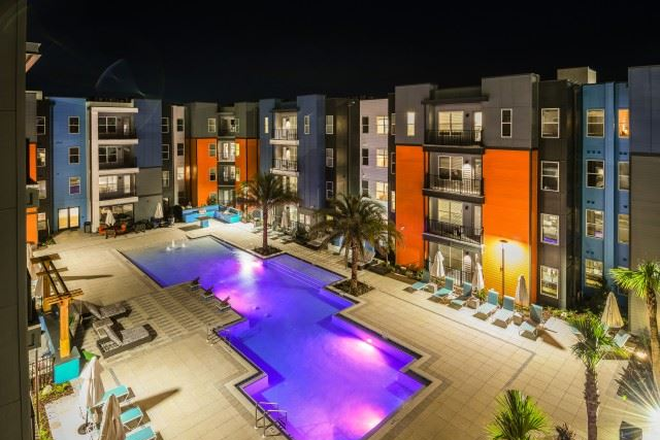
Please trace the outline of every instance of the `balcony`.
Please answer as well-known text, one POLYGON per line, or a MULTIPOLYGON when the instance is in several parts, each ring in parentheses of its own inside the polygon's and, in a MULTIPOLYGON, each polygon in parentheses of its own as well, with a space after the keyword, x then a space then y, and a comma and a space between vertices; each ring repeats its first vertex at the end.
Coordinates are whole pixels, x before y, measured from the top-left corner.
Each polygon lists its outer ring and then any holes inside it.
POLYGON ((117 190, 100 190, 99 195, 99 200, 102 201, 135 197, 137 196, 135 185, 131 185, 131 189, 129 191, 125 191, 125 189, 117 190))
POLYGON ((482 141, 482 130, 465 130, 459 131, 453 130, 449 131, 445 130, 427 130, 426 132, 425 143, 435 145, 458 146, 468 146, 481 145, 482 141))
POLYGON ((138 168, 137 162, 137 158, 133 156, 130 156, 121 158, 114 162, 99 162, 99 170, 110 170, 115 169, 134 168, 138 168))
POLYGON ((460 241, 476 244, 482 244, 483 228, 468 227, 448 222, 441 221, 433 219, 426 219, 426 232, 432 234, 460 241))
POLYGON ((459 180, 442 178, 441 176, 434 174, 427 174, 426 177, 425 187, 432 190, 448 193, 471 196, 483 196, 483 179, 465 179, 459 180))
POLYGON ((218 131, 218 136, 220 137, 224 137, 235 136, 237 131, 235 126, 221 126, 218 131))
POLYGON ((297 160, 292 160, 274 159, 272 165, 273 169, 284 171, 288 171, 297 172, 298 170, 297 164, 297 160))
POLYGON ((98 139, 103 140, 128 140, 137 139, 136 129, 132 127, 126 127, 122 129, 103 131, 99 131, 98 135, 98 139))
POLYGON ((297 128, 275 128, 272 133, 272 139, 277 140, 298 140, 297 128))

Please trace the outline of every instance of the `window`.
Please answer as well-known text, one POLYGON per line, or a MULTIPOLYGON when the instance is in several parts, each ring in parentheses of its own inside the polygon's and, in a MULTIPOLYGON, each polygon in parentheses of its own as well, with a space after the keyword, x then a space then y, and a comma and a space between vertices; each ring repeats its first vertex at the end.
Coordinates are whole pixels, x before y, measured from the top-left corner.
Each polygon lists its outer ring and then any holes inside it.
POLYGON ((387 168, 388 164, 388 157, 387 150, 385 149, 376 149, 376 166, 380 168, 387 168))
POLYGON ((42 167, 46 166, 46 149, 44 148, 37 148, 36 155, 36 163, 37 167, 42 167))
POLYGON ((69 177, 69 194, 72 195, 80 194, 81 190, 81 181, 80 177, 75 176, 73 177, 69 177))
POLYGON ((361 162, 363 166, 368 166, 369 164, 369 149, 367 148, 362 148, 362 153, 361 158, 362 156, 362 162, 361 162))
POLYGON ((558 298, 559 286, 559 271, 558 269, 540 265, 540 269, 541 275, 540 279, 541 287, 541 293, 544 295, 549 296, 554 298, 558 298))
POLYGON ((45 212, 39 212, 37 216, 37 229, 40 230, 46 230, 47 228, 47 217, 45 212))
POLYGON ((326 199, 332 199, 334 196, 334 182, 332 181, 326 181, 326 199))
POLYGON ((177 143, 177 156, 183 156, 184 154, 184 144, 182 143, 177 143))
POLYGON ((559 216, 555 215, 547 214, 541 214, 541 242, 546 244, 559 245, 559 216))
POLYGON ((383 182, 377 181, 376 184, 376 199, 380 201, 387 201, 388 193, 388 184, 387 182, 383 182))
POLYGON ((267 134, 269 133, 269 119, 266 115, 266 117, 264 117, 264 133, 267 134))
POLYGON ((384 135, 388 134, 389 125, 389 121, 387 116, 377 116, 376 119, 376 130, 377 134, 384 135))
POLYGON ((216 143, 210 143, 208 146, 208 151, 209 157, 216 157, 217 153, 216 143))
POLYGON ((627 138, 630 136, 629 113, 629 109, 618 109, 618 136, 621 138, 627 138))
POLYGON ((80 162, 80 151, 79 147, 70 147, 68 150, 68 158, 69 164, 79 164, 80 162))
POLYGON ((177 132, 183 132, 184 130, 184 119, 182 118, 177 118, 176 124, 177 122, 177 132))
POLYGON ((462 181, 463 177, 463 158, 460 156, 438 156, 438 175, 440 179, 458 181, 462 181))
POLYGON ((438 114, 438 128, 440 132, 450 133, 455 132, 463 132, 464 111, 439 111, 438 114))
POLYGON ((587 137, 604 137, 604 109, 587 109, 587 137))
POLYGON ((629 191, 630 185, 629 162, 625 161, 626 162, 618 162, 618 189, 624 191, 629 191))
POLYGON ((118 160, 117 147, 105 146, 101 146, 99 149, 99 164, 112 163, 116 163, 118 160))
POLYGON ((238 118, 234 118, 234 132, 238 133, 240 124, 240 119, 238 118))
POLYGON ((512 109, 501 109, 501 138, 512 138, 512 109))
MULTIPOLYGON (((98 121, 98 132, 101 134, 113 134, 117 132, 117 118, 114 116, 99 116, 98 121)), ((70 124, 71 127, 71 121, 70 124)))
POLYGON ((331 168, 335 167, 334 166, 334 150, 331 148, 326 148, 326 167, 331 168))
POLYGON ((207 202, 210 206, 211 205, 217 204, 218 197, 217 192, 213 191, 214 192, 210 192, 208 198, 207 197, 207 202))
POLYGON ((207 131, 210 133, 215 133, 216 131, 216 119, 214 118, 208 118, 207 121, 207 131))
POLYGON ((589 259, 585 259, 585 284, 591 287, 600 288, 602 284, 603 276, 603 265, 602 261, 595 260, 589 259))
POLYGON ((101 194, 112 193, 116 193, 118 190, 118 176, 99 176, 99 193, 101 194))
POLYGON ((406 118, 407 132, 407 136, 414 136, 415 134, 415 116, 416 116, 415 112, 407 112, 406 118))
POLYGON ((233 143, 234 147, 234 153, 235 157, 238 157, 240 154, 240 144, 238 143, 233 143))
POLYGON ((239 167, 235 167, 235 171, 234 173, 236 182, 240 182, 241 178, 241 171, 239 167))
POLYGON ((165 134, 165 133, 169 133, 170 129, 170 121, 169 117, 162 117, 161 120, 161 132, 165 134))
POLYGON ((390 170, 391 174, 395 174, 396 172, 396 165, 395 163, 396 153, 391 153, 390 156, 390 170))
POLYGON ((162 187, 165 188, 169 188, 170 184, 170 172, 168 171, 162 171, 162 187))
POLYGON ((169 160, 170 155, 169 152, 169 144, 162 144, 161 150, 162 152, 162 160, 169 160))
POLYGON ((36 119, 36 134, 39 135, 45 135, 46 133, 46 117, 44 116, 37 116, 36 119))
POLYGON ((603 239, 604 223, 604 216, 603 211, 598 210, 586 209, 586 236, 599 239, 603 239))
POLYGON ((326 115, 326 119, 325 126, 326 124, 325 130, 326 134, 334 134, 334 116, 332 115, 326 115))
POLYGON ((390 119, 391 123, 390 132, 391 135, 395 135, 396 133, 396 129, 395 131, 396 125, 396 114, 394 113, 392 113, 390 119))
POLYGON ((396 204, 396 195, 394 190, 392 190, 391 193, 390 197, 391 207, 391 212, 395 212, 396 204))
MULTIPOLYGON (((72 116, 68 118, 68 129, 70 134, 76 134, 80 133, 80 118, 76 116, 72 116)), ((115 124, 115 129, 116 127, 116 122, 115 124)))
POLYGON ((541 189, 544 191, 550 191, 559 192, 559 162, 545 161, 541 161, 541 189))
POLYGON ((363 116, 362 119, 362 133, 369 133, 369 117, 367 116, 363 116))
POLYGON ((600 189, 604 188, 604 162, 601 160, 587 160, 587 187, 600 189))
POLYGON ((629 244, 629 214, 618 214, 618 242, 624 244, 629 244))
POLYGON ((211 181, 212 182, 217 180, 217 171, 215 167, 211 167, 210 169, 209 167, 209 181, 211 181))
POLYGON ((560 138, 560 108, 543 108, 541 111, 541 138, 560 138))
POLYGON ((304 133, 305 135, 309 135, 310 133, 310 125, 311 127, 310 120, 310 115, 305 115, 303 118, 303 123, 304 133))
POLYGON ((40 200, 42 199, 46 199, 47 197, 47 184, 46 180, 39 180, 38 183, 38 190, 39 194, 38 195, 40 200))
POLYGON ((362 196, 367 197, 369 197, 369 182, 366 180, 362 180, 361 184, 362 196))
POLYGON ((179 166, 176 171, 177 173, 177 180, 179 181, 184 180, 185 176, 184 168, 183 166, 179 166))
POLYGON ((438 220, 445 223, 449 224, 463 226, 463 203, 442 199, 438 199, 438 220))

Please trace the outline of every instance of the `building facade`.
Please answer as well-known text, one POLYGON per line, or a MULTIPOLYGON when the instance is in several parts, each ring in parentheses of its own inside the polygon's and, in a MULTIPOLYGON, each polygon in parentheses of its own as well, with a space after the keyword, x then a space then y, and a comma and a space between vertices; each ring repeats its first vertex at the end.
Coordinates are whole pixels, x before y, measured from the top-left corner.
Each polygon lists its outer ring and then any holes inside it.
POLYGON ((181 199, 185 202, 187 192, 185 176, 185 106, 163 103, 162 110, 161 125, 162 143, 161 147, 162 165, 162 181, 163 203, 165 209, 179 204, 181 199))
POLYGON ((360 153, 360 191, 362 195, 370 198, 383 206, 385 210, 389 210, 390 189, 389 182, 389 164, 390 160, 389 143, 390 123, 389 100, 385 99, 369 99, 360 101, 360 139, 359 143, 360 153))

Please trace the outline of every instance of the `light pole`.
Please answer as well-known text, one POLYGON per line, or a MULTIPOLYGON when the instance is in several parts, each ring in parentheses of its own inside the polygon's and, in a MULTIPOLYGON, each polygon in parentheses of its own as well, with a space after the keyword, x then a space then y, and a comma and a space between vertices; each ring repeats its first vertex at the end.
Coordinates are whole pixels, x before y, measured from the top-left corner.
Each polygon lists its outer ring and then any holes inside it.
POLYGON ((501 247, 501 261, 502 283, 502 295, 505 295, 505 251, 506 245, 508 241, 504 239, 500 239, 501 247))

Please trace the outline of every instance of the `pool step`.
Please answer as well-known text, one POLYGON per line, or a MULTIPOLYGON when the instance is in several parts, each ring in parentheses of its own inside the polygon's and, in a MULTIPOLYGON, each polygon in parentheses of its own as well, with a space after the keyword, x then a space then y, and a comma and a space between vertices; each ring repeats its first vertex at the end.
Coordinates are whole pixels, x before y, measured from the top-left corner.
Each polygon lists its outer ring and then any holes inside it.
POLYGON ((333 282, 340 280, 342 277, 319 267, 317 267, 289 255, 282 255, 268 260, 267 264, 272 267, 276 268, 290 275, 315 287, 322 287, 333 282))

